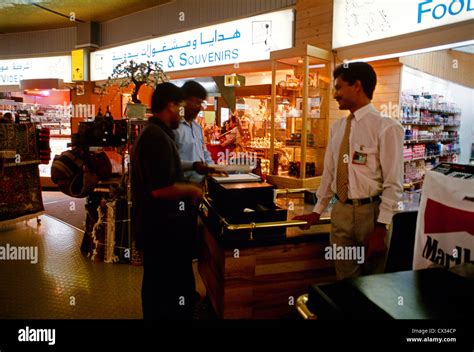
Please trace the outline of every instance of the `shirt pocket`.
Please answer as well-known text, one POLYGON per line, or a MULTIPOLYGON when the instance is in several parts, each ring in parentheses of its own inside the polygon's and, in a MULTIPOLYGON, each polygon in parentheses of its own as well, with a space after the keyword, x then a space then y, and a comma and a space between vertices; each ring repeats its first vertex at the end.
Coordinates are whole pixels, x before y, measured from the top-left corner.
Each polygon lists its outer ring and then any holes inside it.
POLYGON ((353 167, 357 167, 362 168, 370 170, 372 172, 376 172, 377 168, 377 160, 378 148, 376 147, 369 147, 359 144, 355 144, 353 153, 353 157, 356 152, 358 153, 365 154, 367 159, 366 163, 362 165, 363 164, 356 164, 352 163, 353 167))

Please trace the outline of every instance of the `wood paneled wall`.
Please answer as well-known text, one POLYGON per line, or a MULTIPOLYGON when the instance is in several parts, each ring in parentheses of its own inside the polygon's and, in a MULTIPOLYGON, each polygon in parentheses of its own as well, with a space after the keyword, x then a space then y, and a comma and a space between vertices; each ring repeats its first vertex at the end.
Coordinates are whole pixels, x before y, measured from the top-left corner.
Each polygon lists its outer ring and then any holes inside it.
POLYGON ((10 57, 30 57, 48 55, 55 55, 70 54, 70 51, 73 50, 76 44, 76 28, 60 28, 62 29, 45 30, 41 31, 12 33, 0 34, 0 59, 7 59, 10 57))
POLYGON ((296 4, 296 20, 295 43, 295 47, 303 47, 307 45, 311 45, 328 50, 332 50, 332 36, 333 0, 298 0, 296 4))
POLYGON ((386 111, 388 116, 394 118, 398 117, 397 109, 400 102, 401 74, 402 66, 397 57, 396 59, 385 60, 372 62, 370 63, 374 68, 377 75, 377 84, 372 102, 377 109, 382 112, 386 111))
POLYGON ((452 50, 443 50, 434 52, 408 56, 400 58, 400 62, 408 66, 421 71, 470 88, 474 88, 474 55, 452 50))
POLYGON ((160 36, 233 20, 240 18, 248 17, 267 12, 275 11, 292 6, 297 2, 295 0, 201 0, 175 0, 162 5, 151 8, 106 22, 100 24, 100 46, 113 46, 125 42, 131 42, 154 36, 160 36), (184 14, 184 21, 182 16, 179 14, 184 14))
MULTIPOLYGON (((372 102, 376 109, 382 112, 387 112, 388 116, 395 118, 398 116, 396 112, 400 101, 401 73, 402 64, 396 59, 376 61, 370 63, 374 68, 377 75, 377 84, 372 102)), ((345 117, 350 113, 346 110, 339 110, 338 104, 331 96, 330 109, 330 114, 329 125, 331 126, 338 120, 345 117)))

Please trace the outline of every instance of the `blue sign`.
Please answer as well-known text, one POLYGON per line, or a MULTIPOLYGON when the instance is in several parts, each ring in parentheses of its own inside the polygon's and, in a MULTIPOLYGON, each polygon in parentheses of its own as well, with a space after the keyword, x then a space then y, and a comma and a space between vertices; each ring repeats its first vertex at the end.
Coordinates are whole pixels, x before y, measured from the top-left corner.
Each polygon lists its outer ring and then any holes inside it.
POLYGON ((471 6, 471 0, 452 0, 444 1, 444 3, 440 3, 433 7, 433 0, 426 0, 418 3, 418 18, 417 23, 422 23, 424 17, 431 16, 434 20, 439 20, 443 18, 447 15, 452 16, 456 16, 462 13, 474 10, 471 6), (422 15, 427 14, 424 16, 422 15))

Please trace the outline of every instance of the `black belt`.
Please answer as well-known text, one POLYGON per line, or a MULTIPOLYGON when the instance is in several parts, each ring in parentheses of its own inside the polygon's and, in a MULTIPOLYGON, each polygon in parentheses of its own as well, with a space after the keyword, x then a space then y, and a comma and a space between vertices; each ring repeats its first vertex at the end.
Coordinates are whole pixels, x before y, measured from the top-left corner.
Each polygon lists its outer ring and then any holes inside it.
MULTIPOLYGON (((367 198, 359 199, 347 199, 344 204, 348 204, 358 206, 372 203, 380 200, 380 195, 375 195, 377 196, 372 196, 367 198)), ((336 199, 340 200, 339 199, 337 195, 335 195, 336 199)))

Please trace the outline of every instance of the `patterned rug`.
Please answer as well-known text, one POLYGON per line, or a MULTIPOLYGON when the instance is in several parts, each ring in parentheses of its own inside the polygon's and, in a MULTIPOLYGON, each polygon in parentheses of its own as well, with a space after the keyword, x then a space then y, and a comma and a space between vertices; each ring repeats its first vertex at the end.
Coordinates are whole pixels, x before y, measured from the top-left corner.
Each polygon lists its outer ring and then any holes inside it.
POLYGON ((3 156, 7 159, 5 166, 10 166, 32 164, 39 164, 40 161, 37 146, 35 124, 29 123, 23 124, 0 124, 0 151, 11 153, 13 152, 14 156, 8 155, 3 156))
POLYGON ((24 124, 0 124, 0 158, 2 158, 0 172, 0 226, 5 226, 18 221, 40 215, 44 209, 42 199, 39 172, 38 166, 39 160, 36 138, 35 124, 29 123, 24 124))
POLYGON ((44 210, 42 199, 39 173, 38 164, 28 164, 9 167, 5 167, 2 176, 0 176, 0 226, 8 225, 15 222, 37 216, 44 210))

